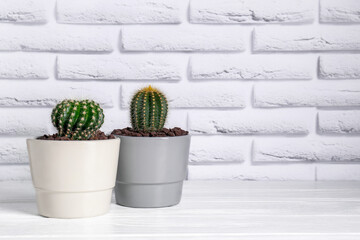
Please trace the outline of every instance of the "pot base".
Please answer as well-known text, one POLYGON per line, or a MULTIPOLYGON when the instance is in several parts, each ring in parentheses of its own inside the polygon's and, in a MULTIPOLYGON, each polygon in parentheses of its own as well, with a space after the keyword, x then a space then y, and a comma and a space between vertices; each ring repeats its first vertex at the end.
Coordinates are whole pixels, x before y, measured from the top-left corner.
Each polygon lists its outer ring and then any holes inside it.
POLYGON ((171 206, 176 205, 180 202, 181 198, 182 189, 183 181, 172 183, 150 184, 138 184, 117 182, 115 187, 116 201, 117 204, 128 207, 141 208, 154 208, 167 207, 171 206))
POLYGON ((46 217, 57 218, 80 218, 91 217, 101 215, 107 213, 109 210, 113 188, 99 191, 83 192, 56 192, 44 190, 36 188, 36 193, 37 203, 39 214, 46 217))

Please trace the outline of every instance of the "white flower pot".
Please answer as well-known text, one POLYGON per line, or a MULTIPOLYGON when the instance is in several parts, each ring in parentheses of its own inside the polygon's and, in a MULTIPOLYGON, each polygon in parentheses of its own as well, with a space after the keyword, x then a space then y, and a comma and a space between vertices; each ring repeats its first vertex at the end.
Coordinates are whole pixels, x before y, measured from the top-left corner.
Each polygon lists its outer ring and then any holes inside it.
POLYGON ((80 218, 101 215, 108 212, 111 200, 112 193, 115 183, 120 143, 120 139, 99 140, 87 141, 60 141, 46 140, 28 139, 27 142, 32 178, 36 193, 37 203, 39 214, 43 216, 57 218, 80 218))

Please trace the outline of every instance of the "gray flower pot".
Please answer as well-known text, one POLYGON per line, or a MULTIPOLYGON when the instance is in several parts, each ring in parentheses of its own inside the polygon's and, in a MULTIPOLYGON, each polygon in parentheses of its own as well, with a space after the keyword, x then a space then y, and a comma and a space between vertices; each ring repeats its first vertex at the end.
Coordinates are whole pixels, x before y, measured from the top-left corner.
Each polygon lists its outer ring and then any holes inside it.
POLYGON ((117 178, 115 190, 116 202, 117 204, 129 207, 149 208, 164 207, 175 205, 179 203, 181 199, 183 181, 186 178, 190 143, 190 135, 175 137, 138 137, 118 136, 121 140, 117 178))

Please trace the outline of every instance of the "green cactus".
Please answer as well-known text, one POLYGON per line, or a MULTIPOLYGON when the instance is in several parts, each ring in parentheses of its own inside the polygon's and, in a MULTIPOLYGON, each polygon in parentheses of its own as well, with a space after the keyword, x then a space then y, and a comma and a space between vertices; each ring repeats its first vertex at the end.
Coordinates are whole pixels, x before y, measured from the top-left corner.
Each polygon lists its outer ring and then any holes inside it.
POLYGON ((164 126, 166 120, 168 109, 168 104, 166 98, 163 93, 156 89, 150 86, 142 89, 137 92, 132 99, 130 106, 131 116, 131 120, 132 128, 136 131, 140 131, 149 132, 161 130, 164 126))
POLYGON ((91 138, 102 125, 104 121, 104 116, 102 108, 98 104, 93 101, 89 100, 84 100, 80 101, 74 100, 63 100, 62 102, 56 105, 52 112, 51 116, 53 125, 58 129, 58 134, 62 137, 67 137, 73 140, 86 140, 91 138))

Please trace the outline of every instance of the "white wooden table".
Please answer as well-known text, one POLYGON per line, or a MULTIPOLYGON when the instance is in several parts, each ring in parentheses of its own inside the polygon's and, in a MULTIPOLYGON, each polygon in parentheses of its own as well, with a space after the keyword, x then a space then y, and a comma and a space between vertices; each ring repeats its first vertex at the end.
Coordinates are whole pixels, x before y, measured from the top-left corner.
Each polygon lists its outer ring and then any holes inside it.
POLYGON ((222 240, 232 239, 257 240, 297 240, 301 239, 310 240, 360 240, 360 182, 251 182, 229 181, 192 181, 185 183, 183 199, 180 205, 171 208, 151 209, 139 209, 127 208, 112 204, 110 212, 106 215, 94 218, 65 220, 61 219, 51 219, 38 216, 34 196, 34 192, 30 182, 0 182, 0 239, 124 239, 137 240, 142 239, 155 240, 201 239, 222 240))

